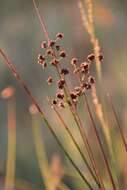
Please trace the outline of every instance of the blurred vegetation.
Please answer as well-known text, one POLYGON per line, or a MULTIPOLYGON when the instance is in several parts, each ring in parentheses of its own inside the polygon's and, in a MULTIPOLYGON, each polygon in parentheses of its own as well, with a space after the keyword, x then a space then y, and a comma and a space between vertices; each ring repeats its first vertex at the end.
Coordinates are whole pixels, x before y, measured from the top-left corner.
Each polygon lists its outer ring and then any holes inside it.
MULTIPOLYGON (((26 82, 39 102, 47 112, 49 120, 54 123, 58 133, 61 137, 62 141, 67 145, 66 139, 60 133, 59 125, 57 122, 56 117, 49 111, 49 107, 45 98, 47 94, 50 95, 56 91, 53 88, 49 89, 46 83, 47 75, 50 71, 43 72, 36 63, 38 54, 40 51, 40 44, 45 38, 42 32, 33 6, 32 1, 20 0, 0 0, 0 42, 1 46, 7 53, 26 82)), ((102 65, 102 69, 103 75, 101 85, 106 92, 109 91, 112 95, 118 111, 120 112, 120 120, 123 125, 126 125, 127 111, 126 95, 127 91, 127 77, 126 79, 127 71, 127 55, 126 51, 127 47, 127 37, 126 39, 127 27, 126 21, 127 13, 127 0, 97 0, 94 4, 94 14, 96 33, 99 39, 104 56, 104 61, 102 65)), ((34 186, 29 189, 43 189, 44 187, 39 169, 33 140, 31 116, 28 110, 31 103, 1 60, 0 61, 0 92, 7 86, 11 85, 16 88, 15 98, 16 106, 17 145, 16 150, 16 179, 25 180, 34 186)), ((46 24, 50 34, 51 38, 54 38, 57 32, 64 32, 64 41, 62 45, 67 50, 69 58, 76 56, 82 61, 90 53, 92 48, 90 43, 88 34, 84 30, 82 26, 79 11, 75 0, 38 0, 39 8, 45 19, 46 24)), ((2 174, 5 175, 7 146, 7 102, 1 98, 0 101, 0 163, 1 163, 0 168, 2 174)), ((53 155, 57 154, 61 154, 62 164, 66 167, 70 167, 69 171, 73 174, 73 170, 70 165, 66 160, 52 136, 46 128, 44 123, 40 121, 42 135, 47 156, 50 164, 53 155)), ((70 173, 70 177, 64 177, 63 180, 72 189, 79 189, 75 182, 70 173)), ((67 119, 68 123, 73 124, 68 115, 67 119)), ((82 104, 79 109, 82 113, 82 104)), ((115 134, 116 142, 117 144, 117 134, 115 134)), ((98 85, 98 93, 100 89, 98 85)), ((72 147, 68 147, 69 151, 72 147)), ((82 164, 80 160, 78 164, 82 164)), ((93 73, 95 72, 93 68, 93 73)))

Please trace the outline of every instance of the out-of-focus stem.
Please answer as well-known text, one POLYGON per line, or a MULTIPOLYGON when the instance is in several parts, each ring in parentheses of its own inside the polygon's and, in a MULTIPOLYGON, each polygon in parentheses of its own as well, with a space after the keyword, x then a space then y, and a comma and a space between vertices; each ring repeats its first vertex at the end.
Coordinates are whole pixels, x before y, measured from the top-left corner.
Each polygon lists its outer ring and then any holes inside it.
MULTIPOLYGON (((78 0, 78 4, 82 20, 83 25, 87 31, 90 37, 91 42, 93 46, 95 57, 96 66, 97 70, 97 73, 99 77, 100 80, 101 78, 101 62, 99 61, 100 47, 99 42, 95 35, 94 31, 93 16, 93 4, 92 0, 85 0, 86 5, 88 10, 88 20, 87 18, 85 14, 85 13, 82 1, 80 0, 78 0)), ((110 153, 112 156, 113 158, 113 153, 111 147, 111 140, 110 133, 105 120, 103 112, 101 103, 99 102, 95 86, 93 87, 92 88, 92 93, 91 93, 94 105, 96 110, 96 114, 99 119, 100 122, 102 126, 102 129, 106 138, 108 145, 110 153)))
POLYGON ((92 0, 84 0, 84 1, 86 5, 88 10, 87 9, 88 15, 85 14, 83 3, 81 0, 77 0, 78 2, 78 6, 79 8, 82 21, 82 23, 84 27, 88 33, 90 37, 90 40, 93 46, 93 50, 95 54, 96 67, 97 71, 97 73, 100 80, 101 78, 101 63, 99 59, 100 49, 99 41, 95 35, 94 29, 93 18, 93 4, 92 0))
POLYGON ((115 107, 113 103, 110 95, 108 94, 109 99, 112 110, 112 111, 114 115, 114 117, 115 119, 120 132, 121 137, 126 151, 127 151, 127 143, 125 138, 124 135, 121 125, 119 120, 118 115, 116 111, 115 107))
MULTIPOLYGON (((91 0, 84 0, 85 3, 87 8, 88 15, 86 17, 83 4, 81 0, 78 0, 78 6, 79 8, 82 21, 84 27, 87 31, 90 37, 91 43, 92 43, 95 56, 96 67, 98 76, 99 78, 99 82, 101 82, 101 63, 99 59, 100 50, 100 46, 99 41, 95 34, 94 29, 93 9, 93 1, 91 0)), ((114 164, 115 162, 115 161, 113 153, 111 139, 110 132, 107 125, 106 121, 104 117, 104 112, 102 108, 102 104, 99 101, 96 90, 95 86, 93 86, 92 89, 91 96, 92 94, 93 103, 95 107, 96 111, 96 114, 102 126, 102 128, 104 135, 106 139, 110 154, 112 157, 114 164)))
POLYGON ((49 169, 47 161, 46 154, 43 141, 41 133, 40 123, 38 121, 36 117, 37 117, 36 115, 32 115, 32 132, 33 130, 34 141, 36 152, 37 157, 40 171, 42 176, 43 179, 44 177, 44 183, 47 190, 48 186, 48 178, 47 178, 49 174, 49 169))
POLYGON ((13 100, 12 98, 8 100, 7 110, 8 118, 8 124, 7 128, 8 132, 8 137, 7 158, 6 172, 5 183, 5 190, 12 190, 14 189, 15 179, 15 169, 16 153, 16 125, 15 120, 16 122, 15 113, 15 105, 14 98, 13 100))

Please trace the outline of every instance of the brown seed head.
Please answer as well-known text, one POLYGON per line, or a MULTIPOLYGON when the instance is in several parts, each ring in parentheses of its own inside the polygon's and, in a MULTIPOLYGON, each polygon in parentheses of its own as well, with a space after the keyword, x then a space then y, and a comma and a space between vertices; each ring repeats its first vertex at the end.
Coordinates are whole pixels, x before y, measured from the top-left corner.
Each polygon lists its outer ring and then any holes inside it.
POLYGON ((73 89, 77 92, 78 90, 79 92, 81 88, 77 86, 78 87, 76 87, 73 89))
POLYGON ((41 44, 41 48, 44 48, 42 49, 47 48, 47 42, 45 41, 44 40, 41 44))
POLYGON ((82 64, 81 62, 80 68, 89 69, 89 64, 87 62, 83 62, 82 64))
POLYGON ((58 103, 57 99, 54 99, 52 102, 53 105, 57 105, 57 101, 58 103))
POLYGON ((88 74, 89 72, 89 70, 87 69, 82 68, 81 71, 83 73, 88 74))
POLYGON ((95 55, 92 53, 88 55, 87 58, 88 61, 91 62, 95 60, 95 55))
POLYGON ((71 63, 73 65, 77 65, 78 61, 78 59, 76 58, 72 58, 71 63))
POLYGON ((43 55, 39 54, 38 57, 38 64, 43 65, 45 62, 45 57, 43 55))
POLYGON ((38 60, 43 61, 45 61, 45 57, 41 54, 38 55, 38 60))
POLYGON ((80 69, 81 67, 81 72, 87 74, 89 71, 89 64, 86 62, 82 63, 81 62, 80 69))
POLYGON ((80 96, 82 94, 82 90, 81 87, 75 87, 74 89, 77 96, 80 96))
POLYGON ((63 39, 63 37, 64 37, 62 33, 57 33, 56 36, 57 39, 63 39))
POLYGON ((103 61, 104 57, 101 53, 99 56, 99 61, 103 61))
POLYGON ((56 95, 57 98, 62 99, 64 98, 64 93, 62 92, 58 92, 56 95))
POLYGON ((95 82, 95 81, 94 77, 90 76, 89 75, 88 80, 90 84, 94 84, 95 82))
POLYGON ((59 57, 65 58, 66 56, 66 55, 65 51, 61 51, 59 55, 61 56, 59 57))
POLYGON ((80 68, 78 67, 74 69, 73 73, 76 74, 80 72, 80 68))
POLYGON ((56 50, 59 51, 60 50, 60 46, 58 45, 56 45, 56 50))
POLYGON ((53 81, 52 77, 50 75, 47 80, 48 85, 51 85, 53 81))
POLYGON ((46 52, 47 55, 51 55, 52 53, 52 52, 49 48, 46 52))
POLYGON ((61 89, 64 87, 65 81, 66 80, 62 79, 58 81, 58 88, 61 89))
POLYGON ((62 69, 61 70, 61 74, 65 75, 69 74, 69 69, 64 68, 62 69))
POLYGON ((51 65, 56 66, 60 63, 59 62, 57 59, 53 59, 51 62, 51 65))
POLYGON ((82 91, 83 90, 84 90, 87 89, 85 90, 91 89, 91 84, 87 83, 89 82, 85 82, 81 84, 82 91))
POLYGON ((51 40, 50 40, 48 44, 48 47, 53 47, 55 45, 55 41, 51 40))
POLYGON ((65 104, 63 102, 59 102, 58 107, 65 108, 65 104))
POLYGON ((44 64, 41 64, 44 70, 47 66, 47 63, 45 62, 42 63, 44 64))
POLYGON ((72 100, 77 98, 77 94, 75 92, 71 92, 70 95, 72 99, 72 100))

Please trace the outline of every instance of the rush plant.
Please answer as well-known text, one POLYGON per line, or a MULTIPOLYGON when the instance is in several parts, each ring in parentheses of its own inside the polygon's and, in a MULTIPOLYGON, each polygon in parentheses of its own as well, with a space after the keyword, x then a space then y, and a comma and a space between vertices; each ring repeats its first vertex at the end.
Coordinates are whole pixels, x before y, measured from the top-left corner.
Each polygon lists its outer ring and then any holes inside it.
MULTIPOLYGON (((96 86, 96 82, 94 77, 91 72, 91 68, 95 62, 96 63, 97 73, 101 81, 101 65, 104 59, 99 43, 94 31, 93 18, 93 9, 92 11, 93 4, 91 0, 86 0, 85 3, 87 10, 87 15, 85 14, 83 5, 82 1, 78 1, 78 5, 80 10, 82 20, 85 27, 90 36, 90 40, 93 45, 93 51, 86 58, 83 62, 80 62, 77 57, 72 57, 72 59, 68 60, 67 53, 61 45, 60 41, 64 40, 64 36, 63 33, 57 33, 55 39, 50 39, 48 29, 47 31, 46 25, 43 18, 40 13, 37 5, 35 0, 33 0, 33 4, 37 15, 40 22, 41 27, 46 39, 41 44, 41 49, 37 59, 40 68, 43 68, 43 72, 50 67, 54 69, 58 79, 57 81, 52 75, 52 72, 47 78, 47 82, 50 88, 53 84, 57 90, 55 94, 51 97, 47 96, 46 98, 52 111, 53 110, 61 124, 61 128, 67 132, 69 137, 72 141, 79 154, 83 158, 83 163, 86 167, 88 171, 88 176, 85 175, 84 172, 73 159, 70 152, 68 152, 66 148, 57 134, 52 125, 48 120, 45 113, 37 101, 32 94, 26 83, 25 83, 15 67, 12 61, 8 57, 2 49, 0 49, 0 54, 8 68, 25 91, 32 103, 40 114, 42 119, 54 137, 66 156, 80 176, 84 183, 84 188, 93 190, 95 189, 106 190, 110 189, 115 190, 120 189, 119 176, 114 172, 115 170, 113 167, 112 158, 114 162, 113 148, 111 145, 111 134, 107 127, 105 119, 103 110, 103 106, 100 102, 97 95, 96 86), (81 101, 84 106, 84 110, 88 115, 90 123, 90 129, 93 133, 93 141, 96 146, 100 156, 101 164, 104 168, 104 171, 101 171, 100 166, 91 142, 87 133, 87 129, 84 125, 84 121, 82 121, 78 108, 79 103, 81 101), (83 148, 81 148, 72 132, 70 127, 68 123, 67 124, 64 117, 60 111, 61 109, 66 112, 67 109, 72 116, 74 124, 76 125, 83 143, 83 148), (76 79, 77 85, 70 88, 67 78, 72 77, 76 79), (92 111, 91 106, 88 99, 88 94, 92 100, 92 103, 96 111, 92 111), (94 117, 94 113, 102 126, 98 126, 94 117), (69 62, 68 68, 63 64, 63 60, 69 62), (105 175, 109 179, 105 181, 105 175), (100 132, 102 129, 102 137, 100 132), (105 139, 106 143, 103 143, 105 139)), ((111 108, 113 114, 120 132, 125 148, 123 151, 127 151, 127 146, 126 141, 121 124, 120 124, 118 115, 112 101, 111 96, 109 96, 111 108)), ((41 165, 40 155, 42 155, 42 152, 39 152, 38 145, 41 145, 41 137, 38 130, 33 127, 35 141, 35 145, 40 168, 43 175, 45 169, 41 165)), ((47 184, 47 174, 44 174, 46 179, 47 184)))

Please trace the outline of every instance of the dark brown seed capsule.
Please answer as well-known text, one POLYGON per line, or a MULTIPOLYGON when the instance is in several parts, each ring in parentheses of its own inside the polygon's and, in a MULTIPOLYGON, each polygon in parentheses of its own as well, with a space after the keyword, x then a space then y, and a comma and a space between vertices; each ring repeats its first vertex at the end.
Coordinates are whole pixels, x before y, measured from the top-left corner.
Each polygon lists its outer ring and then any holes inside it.
POLYGON ((71 63, 73 65, 77 65, 78 61, 78 59, 76 58, 72 58, 71 63))
POLYGON ((104 57, 101 53, 99 56, 99 61, 103 61, 104 57))
POLYGON ((74 88, 75 91, 80 91, 81 88, 77 86, 77 87, 74 88))
POLYGON ((82 94, 82 90, 81 87, 75 87, 74 89, 77 96, 80 96, 82 94))
POLYGON ((59 62, 57 59, 53 59, 51 62, 51 65, 56 66, 60 63, 59 62))
POLYGON ((91 62, 95 60, 95 55, 92 53, 88 55, 87 58, 88 61, 91 62))
POLYGON ((61 51, 59 55, 61 56, 59 57, 65 58, 66 56, 66 55, 65 51, 61 51))
POLYGON ((58 92, 56 95, 57 98, 62 99, 64 98, 64 96, 63 92, 58 92))
POLYGON ((52 101, 53 105, 56 105, 58 101, 56 100, 58 99, 55 99, 52 101))
POLYGON ((82 68, 81 71, 83 73, 88 74, 89 72, 89 70, 87 69, 82 68))
POLYGON ((89 69, 89 64, 86 62, 82 62, 84 63, 81 63, 80 67, 85 69, 89 69))
POLYGON ((82 83, 81 88, 84 89, 88 89, 86 90, 91 89, 91 85, 89 83, 85 82, 86 83, 82 83))
POLYGON ((50 75, 47 80, 48 85, 51 85, 53 81, 52 77, 50 75))
POLYGON ((82 82, 81 87, 83 90, 84 88, 87 89, 89 85, 89 83, 87 82, 82 82))
POLYGON ((59 102, 58 107, 65 108, 65 106, 63 102, 59 102))
POLYGON ((55 41, 51 40, 50 40, 48 44, 49 47, 53 47, 55 45, 55 41))
POLYGON ((65 81, 66 80, 62 79, 58 81, 58 88, 61 89, 64 87, 65 81))
POLYGON ((41 44, 41 48, 47 48, 47 42, 45 41, 44 40, 41 44))
POLYGON ((79 68, 75 68, 73 72, 75 74, 79 73, 80 72, 80 68, 78 67, 79 68))
POLYGON ((45 57, 40 54, 38 56, 38 63, 43 66, 46 66, 45 59, 45 57))
POLYGON ((47 67, 47 63, 45 62, 42 64, 43 68, 43 69, 47 67))
POLYGON ((72 99, 76 99, 77 98, 77 94, 75 92, 71 92, 70 95, 72 99))
POLYGON ((52 52, 49 48, 46 52, 47 55, 51 55, 52 53, 52 52))
POLYGON ((80 69, 81 67, 81 72, 87 74, 89 71, 89 64, 86 62, 82 63, 81 62, 80 69))
POLYGON ((57 33, 56 36, 57 39, 62 39, 63 38, 63 34, 61 33, 57 33))
POLYGON ((56 50, 59 51, 60 50, 60 46, 58 45, 56 45, 56 50))
POLYGON ((65 68, 66 69, 61 69, 61 74, 67 75, 68 73, 69 75, 69 70, 65 68))
POLYGON ((38 57, 38 61, 45 61, 45 57, 41 54, 39 54, 38 57))
POLYGON ((43 65, 44 62, 40 60, 38 60, 38 64, 43 65))
POLYGON ((90 76, 89 75, 88 80, 90 84, 94 84, 95 82, 95 81, 94 77, 90 76))
POLYGON ((87 84, 85 88, 88 90, 91 89, 91 85, 89 84, 87 84))

